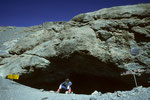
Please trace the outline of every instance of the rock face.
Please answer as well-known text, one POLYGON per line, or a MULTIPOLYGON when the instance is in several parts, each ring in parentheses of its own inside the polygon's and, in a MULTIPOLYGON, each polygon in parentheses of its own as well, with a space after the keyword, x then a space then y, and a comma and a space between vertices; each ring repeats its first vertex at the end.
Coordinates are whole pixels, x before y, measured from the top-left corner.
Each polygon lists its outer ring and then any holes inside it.
MULTIPOLYGON (((131 77, 125 76, 120 76, 122 72, 125 72, 129 70, 135 70, 139 74, 138 79, 141 83, 139 84, 147 83, 150 71, 150 4, 141 4, 137 5, 123 6, 118 7, 108 8, 102 9, 98 11, 82 14, 76 16, 68 22, 47 22, 42 25, 29 27, 25 28, 9 27, 0 27, 0 35, 2 34, 3 37, 0 37, 0 43, 4 45, 0 45, 1 50, 0 57, 0 75, 5 77, 9 74, 18 73, 22 75, 29 73, 34 73, 35 69, 44 68, 48 71, 45 71, 46 75, 50 77, 49 82, 55 82, 63 79, 67 77, 71 78, 73 73, 91 75, 101 77, 105 76, 106 77, 116 78, 126 82, 128 81, 132 81, 131 77), (4 36, 9 38, 1 41, 4 36), (144 70, 141 74, 138 69, 144 70), (17 36, 11 37, 12 34, 17 36), (6 32, 9 36, 5 36, 6 32)), ((29 78, 29 76, 24 76, 25 79, 29 78)), ((47 81, 47 78, 43 78, 43 80, 47 81)))

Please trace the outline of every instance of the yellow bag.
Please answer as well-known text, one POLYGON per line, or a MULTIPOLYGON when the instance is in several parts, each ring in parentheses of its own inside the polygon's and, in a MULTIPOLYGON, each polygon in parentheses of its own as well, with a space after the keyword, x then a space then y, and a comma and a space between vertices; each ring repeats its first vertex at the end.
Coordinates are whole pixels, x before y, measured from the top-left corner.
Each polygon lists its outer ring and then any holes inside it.
POLYGON ((8 77, 8 79, 14 79, 18 80, 19 79, 19 75, 11 74, 9 74, 8 77))

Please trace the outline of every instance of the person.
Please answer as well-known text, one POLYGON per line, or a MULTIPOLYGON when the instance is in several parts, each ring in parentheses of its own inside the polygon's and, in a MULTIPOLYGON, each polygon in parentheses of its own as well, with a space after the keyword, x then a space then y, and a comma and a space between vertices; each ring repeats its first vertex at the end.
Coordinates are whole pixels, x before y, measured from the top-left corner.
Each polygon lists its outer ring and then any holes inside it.
POLYGON ((62 83, 61 83, 57 91, 58 93, 62 90, 68 90, 68 93, 71 93, 71 87, 72 83, 68 78, 62 83))

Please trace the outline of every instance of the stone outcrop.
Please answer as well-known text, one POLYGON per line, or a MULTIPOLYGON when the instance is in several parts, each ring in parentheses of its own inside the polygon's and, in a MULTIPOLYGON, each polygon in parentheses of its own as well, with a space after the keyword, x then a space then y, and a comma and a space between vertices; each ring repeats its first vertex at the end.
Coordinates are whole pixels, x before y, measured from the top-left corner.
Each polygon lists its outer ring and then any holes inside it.
MULTIPOLYGON (((146 76, 143 82, 147 81, 147 77, 149 77, 150 69, 150 4, 141 4, 137 5, 121 6, 119 7, 107 8, 96 11, 78 15, 68 22, 48 22, 41 25, 25 28, 18 28, 19 31, 13 32, 10 34, 24 34, 24 35, 16 37, 11 38, 6 41, 1 41, 1 42, 5 48, 0 51, 9 51, 4 55, 10 55, 10 57, 0 57, 0 75, 4 77, 11 73, 18 73, 22 74, 29 71, 27 67, 33 71, 37 68, 45 68, 53 66, 51 70, 53 70, 54 65, 53 59, 59 58, 60 59, 68 59, 76 52, 80 55, 76 61, 81 60, 83 55, 91 56, 98 60, 102 63, 109 64, 106 69, 106 70, 110 68, 110 73, 115 71, 118 76, 123 72, 130 70, 134 70, 141 69, 146 70, 141 74, 146 76), (134 52, 137 48, 138 52, 132 55, 131 50, 134 52), (113 66, 110 65, 113 64, 113 66)), ((100 69, 105 69, 98 64, 99 68, 95 65, 96 66, 91 66, 91 72, 94 68, 100 73, 104 73, 100 71, 106 71, 100 69)), ((0 34, 9 31, 6 27, 0 27, 0 34)), ((69 70, 74 72, 75 68, 72 68, 69 70)), ((48 73, 54 75, 55 77, 55 73, 48 73)), ((15 28, 11 29, 12 30, 16 30, 15 28)), ((143 78, 141 75, 141 81, 143 78)), ((1 56, 5 54, 0 54, 1 56)), ((86 69, 86 65, 85 67, 84 71, 86 69)), ((78 70, 80 71, 80 67, 78 70)))
POLYGON ((36 56, 32 55, 34 56, 30 55, 24 55, 24 54, 19 56, 15 55, 8 58, 6 58, 2 60, 0 65, 1 65, 0 75, 4 77, 8 75, 8 74, 12 74, 16 73, 17 74, 22 73, 26 73, 33 72, 35 68, 44 68, 49 65, 49 61, 43 58, 36 56))

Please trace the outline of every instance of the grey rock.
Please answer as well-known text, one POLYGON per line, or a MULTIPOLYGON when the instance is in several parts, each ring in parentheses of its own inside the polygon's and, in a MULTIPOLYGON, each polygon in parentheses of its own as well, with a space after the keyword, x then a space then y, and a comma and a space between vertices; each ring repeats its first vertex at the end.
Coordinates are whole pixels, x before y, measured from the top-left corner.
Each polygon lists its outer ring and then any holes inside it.
POLYGON ((86 14, 81 14, 77 16, 76 15, 73 19, 72 17, 72 21, 81 22, 82 23, 83 21, 83 23, 87 22, 92 21, 94 20, 93 16, 86 14))
POLYGON ((57 32, 61 31, 64 27, 64 24, 67 22, 45 22, 47 23, 43 23, 43 28, 49 30, 53 30, 57 32))
POLYGON ((41 31, 36 32, 36 34, 31 34, 28 36, 17 42, 15 46, 9 51, 11 54, 21 54, 25 52, 27 50, 29 50, 40 44, 45 41, 49 41, 48 40, 51 36, 51 34, 49 34, 43 30, 39 30, 41 31), (35 37, 37 38, 34 38, 35 37))
MULTIPOLYGON (((135 17, 142 16, 148 16, 148 15, 150 12, 148 9, 149 9, 149 4, 142 4, 138 5, 134 5, 124 6, 109 8, 105 8, 94 12, 92 12, 85 14, 81 14, 73 18, 79 19, 82 20, 86 15, 90 15, 93 16, 94 19, 102 19, 100 18, 110 19, 129 18, 133 16, 134 15, 135 17)), ((72 19, 74 20, 76 19, 72 19)), ((77 19, 76 21, 78 21, 77 19)))
POLYGON ((91 95, 99 96, 103 94, 102 93, 97 91, 94 91, 91 95))
POLYGON ((101 37, 105 40, 109 39, 112 35, 112 32, 110 32, 102 30, 98 30, 97 32, 98 38, 99 36, 101 40, 101 37))
POLYGON ((140 65, 138 64, 140 63, 127 63, 129 64, 125 64, 125 67, 129 70, 135 70, 145 68, 144 66, 140 65))
POLYGON ((88 100, 97 100, 97 98, 93 97, 92 97, 88 100))
MULTIPOLYGON (((68 56, 74 52, 76 51, 83 50, 89 51, 92 56, 96 57, 102 61, 105 62, 107 61, 112 62, 122 68, 125 68, 124 65, 128 64, 128 61, 132 61, 134 59, 130 53, 130 48, 128 47, 129 43, 129 41, 133 40, 134 42, 134 35, 135 29, 134 31, 135 26, 139 25, 139 27, 144 23, 145 23, 146 28, 142 27, 137 30, 149 29, 148 24, 148 20, 145 16, 149 15, 149 4, 143 4, 139 5, 127 6, 116 7, 110 8, 84 14, 79 14, 81 15, 76 16, 69 22, 47 22, 45 23, 41 26, 36 26, 27 28, 26 27, 25 32, 31 31, 36 33, 35 34, 31 34, 18 41, 15 45, 15 43, 10 47, 9 52, 12 54, 24 54, 22 53, 40 56, 46 58, 62 55, 64 57, 68 56), (78 26, 83 23, 87 23, 84 25, 81 27, 78 26), (140 20, 141 17, 144 19, 140 20), (123 63, 118 63, 118 62, 122 62, 123 63), (73 26, 70 25, 75 25, 73 26)), ((144 62, 148 65, 150 64, 146 62, 149 62, 148 58, 144 62)), ((142 31, 139 31, 139 33, 148 35, 148 33, 142 33, 142 31)), ((140 60, 140 62, 143 62, 143 60, 140 60)))
MULTIPOLYGON (((149 74, 150 64, 150 24, 150 4, 140 4, 138 5, 134 5, 115 7, 102 9, 97 11, 78 15, 74 17, 71 21, 67 22, 48 22, 41 25, 23 28, 15 27, 0 27, 0 55, 6 54, 11 56, 5 57, 0 56, 0 75, 4 77, 10 74, 19 73, 20 75, 26 73, 33 72, 37 68, 47 68, 47 66, 51 68, 51 58, 55 57, 66 58, 70 56, 75 52, 85 55, 91 56, 103 63, 110 63, 115 65, 114 69, 132 70, 139 69, 147 69, 145 74, 149 74), (131 45, 130 41, 134 41, 134 46, 139 49, 133 49, 133 53, 137 56, 134 56, 131 52, 131 45), (89 53, 82 53, 83 50, 89 53), (137 36, 140 35, 141 37, 137 36)), ((143 95, 145 100, 148 99, 147 92, 145 92, 145 87, 139 90, 143 92, 136 92, 134 91, 133 95, 129 95, 121 91, 116 97, 118 100, 124 98, 127 100, 133 96, 133 100, 139 100, 143 95), (141 97, 137 96, 141 93, 141 97)), ((97 67, 93 66, 87 70, 83 70, 70 67, 70 68, 78 70, 85 71, 91 74, 97 75, 101 75, 103 73, 112 77, 112 74, 99 70, 99 66, 97 67)), ((105 98, 105 100, 113 99, 116 94, 108 93, 96 98, 105 98)), ((86 100, 90 98, 86 96, 81 96, 80 100, 86 100)), ((118 75, 122 72, 116 70, 115 73, 108 71, 118 75)), ((69 96, 68 100, 73 97, 69 96)), ((106 69, 109 69, 108 65, 106 69)), ((64 94, 62 97, 64 98, 64 94)), ((9 100, 10 98, 6 99, 9 100)))
MULTIPOLYGON (((149 35, 150 31, 150 29, 149 28, 145 28, 137 26, 135 27, 133 27, 132 30, 137 33, 140 34, 142 34, 146 36, 146 37, 150 37, 150 33, 149 35)), ((147 25, 147 27, 148 27, 148 26, 147 25)))
POLYGON ((0 65, 0 76, 6 77, 8 74, 19 74, 32 72, 34 71, 34 67, 37 68, 43 68, 47 66, 47 64, 48 66, 50 62, 47 60, 43 58, 37 56, 31 55, 26 55, 24 54, 19 56, 15 55, 14 56, 7 58, 3 59, 0 63, 1 67, 0 65), (26 70, 26 67, 29 67, 29 69, 27 68, 26 70))

